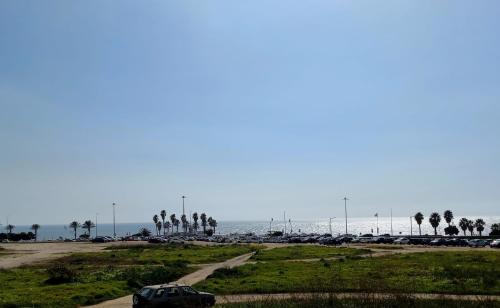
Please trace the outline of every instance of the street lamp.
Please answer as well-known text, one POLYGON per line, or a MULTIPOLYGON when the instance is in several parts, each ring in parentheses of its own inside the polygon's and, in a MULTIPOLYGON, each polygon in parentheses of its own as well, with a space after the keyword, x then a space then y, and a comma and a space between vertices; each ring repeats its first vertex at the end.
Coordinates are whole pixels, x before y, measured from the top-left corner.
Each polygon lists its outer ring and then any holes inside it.
POLYGON ((272 225, 273 219, 272 217, 270 221, 270 226, 269 233, 271 236, 272 230, 272 225))
POLYGON ((187 197, 183 195, 182 197, 183 211, 183 215, 185 215, 185 208, 184 201, 186 197, 187 199, 187 197))
POLYGON ((113 209, 113 231, 114 237, 116 240, 116 231, 115 216, 115 211, 116 203, 114 202, 112 203, 113 209))
POLYGON ((97 235, 95 235, 97 239, 98 233, 98 224, 97 219, 98 221, 98 214, 100 213, 96 213, 95 224, 95 233, 97 235))
POLYGON ((331 235, 333 236, 331 223, 333 218, 334 219, 337 217, 332 217, 330 218, 329 219, 329 230, 331 235))
POLYGON ((345 232, 346 236, 348 234, 347 225, 347 200, 350 200, 346 197, 343 198, 343 199, 345 202, 345 232))
POLYGON ((379 229, 378 218, 379 216, 377 212, 375 215, 377 223, 376 223, 377 237, 379 234, 379 229))

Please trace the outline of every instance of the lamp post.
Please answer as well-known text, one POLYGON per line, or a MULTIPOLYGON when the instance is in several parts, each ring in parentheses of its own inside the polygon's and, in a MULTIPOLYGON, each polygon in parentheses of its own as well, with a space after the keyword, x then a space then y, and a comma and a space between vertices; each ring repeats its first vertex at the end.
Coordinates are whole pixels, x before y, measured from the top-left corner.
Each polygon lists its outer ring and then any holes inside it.
POLYGON ((346 236, 348 234, 347 223, 347 200, 350 200, 346 197, 343 198, 343 199, 345 202, 345 232, 346 236))
POLYGON ((332 224, 332 219, 334 219, 337 217, 333 217, 329 218, 329 230, 331 235, 333 236, 332 229, 332 227, 331 222, 332 224))
POLYGON ((376 223, 377 237, 379 234, 379 230, 378 217, 378 213, 375 214, 375 215, 377 223, 376 223))
POLYGON ((98 214, 100 213, 96 213, 95 224, 95 235, 97 239, 98 233, 98 214))
POLYGON ((115 217, 115 211, 116 203, 114 202, 112 203, 113 209, 113 231, 114 237, 116 240, 116 232, 115 217))
POLYGON ((411 216, 409 217, 410 219, 410 238, 412 235, 412 223, 413 219, 411 219, 415 216, 411 216))
POLYGON ((185 214, 185 208, 184 201, 186 197, 187 199, 187 197, 183 195, 182 198, 183 211, 182 212, 184 216, 185 214))
POLYGON ((271 218, 270 223, 269 233, 271 236, 272 230, 272 226, 273 218, 271 218))

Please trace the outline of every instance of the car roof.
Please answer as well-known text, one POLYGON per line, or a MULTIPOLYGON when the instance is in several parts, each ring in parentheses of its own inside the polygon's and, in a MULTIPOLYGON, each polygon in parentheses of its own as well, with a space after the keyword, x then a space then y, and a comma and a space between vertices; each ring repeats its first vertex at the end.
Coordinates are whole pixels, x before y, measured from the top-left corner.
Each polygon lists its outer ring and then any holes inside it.
POLYGON ((190 286, 185 284, 168 283, 167 284, 163 284, 155 285, 144 286, 144 288, 152 288, 157 289, 157 288, 174 287, 179 287, 190 286))

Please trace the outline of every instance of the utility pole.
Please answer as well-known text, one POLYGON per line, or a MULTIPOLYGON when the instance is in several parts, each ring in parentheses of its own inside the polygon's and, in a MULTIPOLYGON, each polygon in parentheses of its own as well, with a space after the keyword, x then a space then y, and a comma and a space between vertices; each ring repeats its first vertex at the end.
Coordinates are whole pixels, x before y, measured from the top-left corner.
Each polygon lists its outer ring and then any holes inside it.
POLYGON ((286 227, 287 229, 286 224, 286 212, 285 210, 283 215, 284 223, 284 234, 282 235, 286 235, 286 227))
POLYGON ((345 202, 345 232, 346 236, 348 234, 347 223, 347 200, 350 200, 346 197, 343 198, 343 199, 345 202))
POLYGON ((393 231, 392 216, 392 207, 390 210, 390 216, 391 230, 391 236, 393 236, 393 231))
POLYGON ((332 228, 332 224, 331 226, 332 222, 332 219, 334 219, 337 217, 332 217, 330 218, 329 219, 329 229, 330 233, 332 236, 333 238, 332 228))
POLYGON ((185 214, 185 208, 184 201, 186 197, 186 196, 183 195, 182 197, 183 211, 182 212, 184 216, 185 214))
POLYGON ((114 237, 116 240, 116 233, 115 218, 115 209, 116 203, 114 202, 112 203, 113 209, 113 231, 114 237))

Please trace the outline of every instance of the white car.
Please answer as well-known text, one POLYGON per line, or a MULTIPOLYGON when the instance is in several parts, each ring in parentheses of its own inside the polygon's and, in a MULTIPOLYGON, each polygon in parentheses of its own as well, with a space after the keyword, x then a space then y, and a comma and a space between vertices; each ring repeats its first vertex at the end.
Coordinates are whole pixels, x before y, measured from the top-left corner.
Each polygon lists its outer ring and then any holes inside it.
POLYGON ((394 242, 394 244, 407 244, 409 243, 409 239, 404 237, 403 237, 396 239, 394 242))

